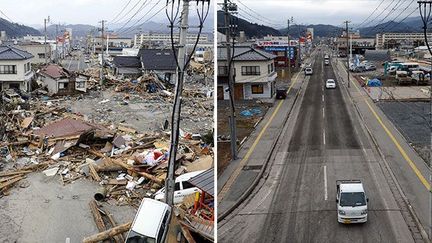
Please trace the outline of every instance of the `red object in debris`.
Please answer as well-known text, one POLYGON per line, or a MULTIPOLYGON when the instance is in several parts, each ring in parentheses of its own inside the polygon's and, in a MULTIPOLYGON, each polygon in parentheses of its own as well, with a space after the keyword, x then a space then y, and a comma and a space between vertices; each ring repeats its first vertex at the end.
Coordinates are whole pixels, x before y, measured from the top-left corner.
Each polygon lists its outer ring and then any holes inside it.
POLYGON ((157 150, 155 150, 154 153, 154 160, 156 160, 163 155, 163 153, 157 150))

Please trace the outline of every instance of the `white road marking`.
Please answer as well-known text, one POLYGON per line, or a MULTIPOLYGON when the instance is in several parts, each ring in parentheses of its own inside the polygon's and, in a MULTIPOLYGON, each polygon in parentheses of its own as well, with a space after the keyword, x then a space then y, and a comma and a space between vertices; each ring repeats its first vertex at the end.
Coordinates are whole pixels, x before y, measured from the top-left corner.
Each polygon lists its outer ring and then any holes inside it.
POLYGON ((325 118, 325 114, 324 107, 322 107, 322 110, 323 118, 325 118))
POLYGON ((322 102, 324 102, 324 93, 322 96, 322 102))
POLYGON ((324 168, 324 194, 325 192, 324 199, 327 200, 328 200, 328 196, 327 183, 327 179, 326 166, 324 166, 323 170, 324 168))
POLYGON ((325 128, 323 131, 323 144, 325 145, 326 144, 325 133, 325 128))

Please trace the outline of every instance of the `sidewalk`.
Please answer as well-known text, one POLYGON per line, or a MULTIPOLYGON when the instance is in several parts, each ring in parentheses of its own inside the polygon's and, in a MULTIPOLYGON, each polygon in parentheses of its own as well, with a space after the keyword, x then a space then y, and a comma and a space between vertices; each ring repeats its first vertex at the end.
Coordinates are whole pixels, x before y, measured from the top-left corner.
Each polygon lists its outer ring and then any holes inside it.
MULTIPOLYGON (((350 94, 354 102, 357 106, 365 122, 366 127, 370 130, 381 152, 384 156, 409 202, 412 206, 424 229, 428 230, 430 210, 429 199, 430 182, 428 180, 430 171, 423 160, 414 150, 383 112, 370 98, 366 92, 356 81, 351 74, 351 86, 349 89, 350 94)), ((335 69, 343 79, 346 78, 346 72, 343 68, 341 63, 337 60, 337 69, 335 69)))
POLYGON ((300 73, 295 79, 291 89, 288 94, 287 99, 276 101, 274 106, 270 108, 265 116, 240 149, 237 160, 231 162, 218 178, 218 213, 219 219, 221 219, 239 205, 254 187, 254 182, 258 181, 263 171, 264 171, 277 139, 281 132, 292 108, 299 89, 303 83, 304 75, 300 73))

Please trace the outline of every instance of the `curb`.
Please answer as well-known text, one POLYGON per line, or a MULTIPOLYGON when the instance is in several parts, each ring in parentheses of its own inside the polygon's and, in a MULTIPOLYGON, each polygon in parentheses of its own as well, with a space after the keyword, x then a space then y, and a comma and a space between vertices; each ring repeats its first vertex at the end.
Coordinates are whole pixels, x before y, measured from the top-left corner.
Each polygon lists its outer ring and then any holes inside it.
MULTIPOLYGON (((260 180, 261 180, 263 175, 272 156, 277 143, 278 143, 282 133, 279 133, 276 138, 272 144, 272 147, 258 175, 247 189, 243 193, 240 197, 234 204, 233 206, 228 209, 224 212, 217 216, 217 222, 221 221, 225 218, 233 211, 249 196, 260 180)), ((298 97, 302 88, 303 82, 302 84, 294 97, 294 101, 293 104, 287 114, 283 119, 284 123, 285 124, 288 119, 289 118, 295 104, 296 104, 297 100, 298 97)), ((284 126, 283 124, 282 128, 282 130, 284 126)))

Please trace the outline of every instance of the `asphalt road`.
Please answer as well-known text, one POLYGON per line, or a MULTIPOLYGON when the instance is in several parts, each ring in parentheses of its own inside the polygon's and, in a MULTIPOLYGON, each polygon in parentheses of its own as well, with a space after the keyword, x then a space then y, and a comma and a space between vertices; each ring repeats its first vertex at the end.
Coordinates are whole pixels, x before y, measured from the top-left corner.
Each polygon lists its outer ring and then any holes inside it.
POLYGON ((372 146, 351 105, 346 104, 348 99, 339 87, 340 83, 337 79, 338 88, 328 91, 324 87, 324 81, 328 78, 336 79, 331 66, 323 66, 322 53, 318 53, 314 67, 314 74, 305 81, 306 89, 284 129, 282 141, 278 144, 273 157, 273 163, 266 177, 248 200, 218 225, 218 242, 413 242, 412 236, 396 202, 397 192, 390 187, 388 173, 383 169, 378 154, 372 146), (359 225, 344 225, 337 223, 336 201, 336 184, 337 179, 362 179, 369 199, 368 223, 359 225))

